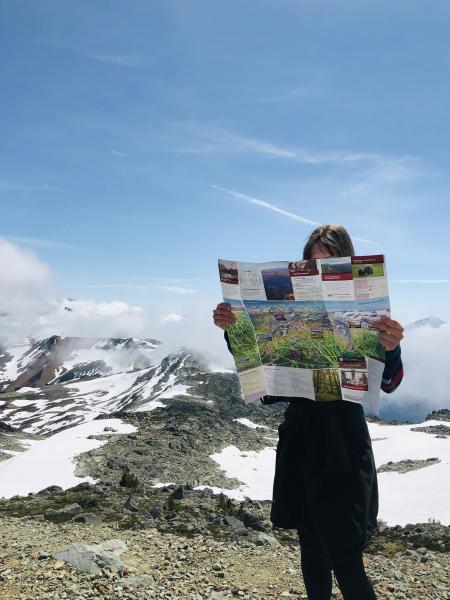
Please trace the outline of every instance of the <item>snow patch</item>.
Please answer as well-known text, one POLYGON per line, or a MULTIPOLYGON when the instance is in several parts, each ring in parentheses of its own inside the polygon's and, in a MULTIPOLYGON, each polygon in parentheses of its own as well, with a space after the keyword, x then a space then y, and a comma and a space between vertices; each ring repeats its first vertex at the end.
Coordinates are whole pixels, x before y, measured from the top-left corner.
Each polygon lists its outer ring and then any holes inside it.
POLYGON ((74 472, 74 458, 78 455, 105 444, 106 440, 87 439, 88 436, 101 434, 106 426, 115 428, 118 433, 130 433, 136 431, 136 427, 125 423, 118 419, 102 419, 88 422, 60 432, 46 439, 37 441, 30 449, 20 453, 0 463, 0 498, 10 498, 15 495, 20 495, 24 496, 31 492, 35 493, 51 485, 58 485, 65 489, 72 487, 82 482, 97 483, 92 477, 75 477, 74 472))
POLYGON ((244 425, 254 429, 261 428, 268 429, 268 427, 264 425, 257 424, 246 418, 241 417, 243 418, 237 418, 232 420, 239 422, 244 425))
MULTIPOLYGON (((450 448, 450 438, 437 438, 432 434, 411 430, 419 426, 445 425, 450 426, 446 421, 429 421, 420 424, 396 425, 387 425, 368 423, 369 431, 372 438, 385 438, 377 441, 373 446, 376 468, 390 461, 395 462, 406 459, 424 459, 437 456, 440 462, 421 469, 405 473, 387 472, 377 474, 378 479, 380 507, 377 518, 385 520, 388 525, 405 525, 409 523, 426 522, 430 519, 436 519, 446 526, 450 524, 450 448)), ((242 483, 238 488, 230 489, 201 485, 194 489, 211 488, 215 494, 222 493, 237 500, 243 500, 246 496, 253 499, 266 500, 272 499, 276 452, 274 447, 268 447, 260 451, 244 451, 232 445, 225 448, 220 452, 209 456, 216 461, 227 477, 239 479, 242 483)))

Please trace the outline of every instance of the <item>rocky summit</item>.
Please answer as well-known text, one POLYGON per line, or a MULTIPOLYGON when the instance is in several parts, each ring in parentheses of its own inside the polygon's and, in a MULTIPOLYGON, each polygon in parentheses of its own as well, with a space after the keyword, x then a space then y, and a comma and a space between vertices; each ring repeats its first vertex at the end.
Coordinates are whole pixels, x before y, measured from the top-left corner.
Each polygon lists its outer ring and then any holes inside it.
MULTIPOLYGON (((204 357, 181 348, 153 364, 128 365, 124 372, 73 370, 73 354, 46 385, 30 386, 4 392, 0 436, 3 464, 56 434, 68 432, 79 423, 99 421, 102 429, 88 437, 94 447, 75 456, 72 469, 77 477, 89 479, 66 489, 59 484, 61 473, 55 473, 54 483, 26 494, 0 498, 0 587, 2 600, 84 600, 95 598, 217 600, 223 598, 264 599, 307 598, 300 570, 300 552, 296 530, 274 528, 269 520, 271 500, 234 499, 216 489, 235 490, 242 482, 227 476, 211 456, 232 445, 241 449, 242 456, 275 446, 285 403, 266 406, 244 404, 235 373, 210 371, 204 357), (126 433, 116 429, 119 421, 129 428, 126 433)), ((426 522, 391 527, 379 520, 379 532, 372 540, 363 557, 379 599, 428 600, 449 600, 450 527, 431 519, 426 522)), ((435 456, 422 460, 389 461, 379 472, 423 472, 440 462, 435 456)), ((434 439, 435 432, 418 431, 410 435, 434 439)), ((98 341, 88 355, 94 361, 98 361, 98 341)), ((343 598, 334 582, 333 599, 343 598)), ((104 364, 113 368, 111 357, 103 354, 104 364)), ((45 460, 35 468, 46 472, 45 460)), ((11 366, 6 361, 4 372, 12 373, 11 366)), ((446 437, 437 439, 435 444, 446 443, 446 437)))

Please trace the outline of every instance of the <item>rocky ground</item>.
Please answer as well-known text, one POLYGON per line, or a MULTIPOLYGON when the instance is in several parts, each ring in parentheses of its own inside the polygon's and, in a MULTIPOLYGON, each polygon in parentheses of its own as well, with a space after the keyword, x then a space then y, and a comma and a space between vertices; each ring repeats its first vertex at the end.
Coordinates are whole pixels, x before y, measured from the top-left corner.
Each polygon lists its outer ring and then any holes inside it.
MULTIPOLYGON (((253 429, 233 420, 227 408, 222 412, 203 406, 199 412, 192 403, 179 400, 170 406, 148 412, 111 414, 138 427, 135 433, 119 434, 106 427, 99 437, 108 443, 77 457, 76 473, 81 476, 90 475, 98 481, 94 484, 82 483, 65 491, 55 485, 28 496, 0 500, 0 595, 5 600, 116 598, 135 599, 141 598, 209 600, 232 597, 256 600, 266 598, 306 598, 300 570, 300 555, 296 531, 273 528, 269 519, 270 501, 234 501, 222 495, 214 495, 211 489, 193 490, 198 484, 235 488, 239 483, 225 477, 208 455, 229 444, 255 449, 262 448, 276 438, 276 426, 280 421, 279 409, 251 414, 252 407, 243 409, 242 415, 268 427, 253 429), (152 487, 168 481, 176 481, 177 485, 152 487)), ((387 527, 380 521, 380 532, 372 541, 364 557, 379 599, 449 600, 450 528, 433 522, 399 527, 387 527)), ((334 585, 334 598, 341 598, 338 588, 334 585)))
MULTIPOLYGON (((205 529, 190 536, 165 532, 155 527, 126 531, 113 523, 55 522, 5 516, 0 521, 0 591, 4 600, 39 600, 71 598, 79 600, 93 598, 217 600, 221 598, 263 599, 286 598, 307 599, 299 569, 300 559, 298 547, 294 540, 258 544, 244 536, 235 536, 225 540, 216 538, 205 529)), ((394 539, 383 551, 365 554, 365 563, 379 599, 429 600, 448 600, 449 555, 422 547, 405 547, 394 539)), ((333 584, 333 599, 342 599, 338 587, 333 584)))
POLYGON ((440 462, 439 458, 431 457, 432 458, 416 460, 406 459, 397 462, 391 461, 387 463, 380 466, 377 470, 377 473, 394 471, 395 472, 405 473, 410 471, 428 467, 429 466, 440 462))

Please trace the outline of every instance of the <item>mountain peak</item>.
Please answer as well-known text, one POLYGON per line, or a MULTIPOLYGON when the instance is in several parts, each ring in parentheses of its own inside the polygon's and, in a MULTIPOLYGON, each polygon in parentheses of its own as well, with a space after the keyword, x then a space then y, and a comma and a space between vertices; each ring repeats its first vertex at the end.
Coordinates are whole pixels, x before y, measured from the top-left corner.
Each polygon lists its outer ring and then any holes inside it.
POLYGON ((429 326, 433 328, 438 328, 444 325, 448 325, 448 323, 436 317, 428 317, 413 322, 407 325, 405 329, 417 329, 422 327, 429 326))

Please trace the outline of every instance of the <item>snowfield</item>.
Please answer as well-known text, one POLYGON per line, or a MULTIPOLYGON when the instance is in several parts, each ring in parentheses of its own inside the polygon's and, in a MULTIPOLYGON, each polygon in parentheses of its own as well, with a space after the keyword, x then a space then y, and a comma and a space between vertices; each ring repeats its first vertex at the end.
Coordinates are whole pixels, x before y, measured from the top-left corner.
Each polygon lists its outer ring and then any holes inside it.
MULTIPOLYGON (((439 458, 440 462, 420 469, 404 473, 386 472, 378 474, 380 506, 378 516, 390 525, 404 525, 408 523, 426 522, 430 519, 435 519, 446 525, 450 525, 450 438, 438 438, 433 434, 411 431, 414 427, 440 425, 450 426, 450 422, 440 421, 426 421, 422 424, 402 425, 387 425, 368 423, 377 467, 390 461, 395 462, 407 459, 439 458)), ((30 492, 36 492, 50 485, 58 485, 65 489, 85 481, 96 483, 91 477, 75 477, 73 458, 78 454, 103 445, 104 441, 86 439, 89 435, 102 433, 104 426, 114 427, 119 434, 136 431, 135 427, 125 424, 119 419, 103 419, 84 423, 57 433, 44 440, 34 441, 28 450, 19 453, 0 463, 0 497, 8 498, 17 495, 26 495, 30 492)), ((195 489, 209 487, 216 494, 221 492, 230 497, 239 500, 246 497, 262 500, 271 500, 275 461, 276 436, 270 445, 260 451, 247 451, 231 445, 210 456, 229 477, 234 477, 242 482, 238 488, 230 489, 201 485, 195 489)), ((247 427, 265 427, 244 418, 234 419, 247 427)), ((159 483, 156 487, 168 484, 159 483)))
POLYGON ((436 457, 440 462, 423 468, 405 473, 385 472, 378 474, 379 494, 379 516, 390 525, 424 522, 431 518, 439 520, 444 525, 450 525, 450 438, 437 438, 432 434, 410 430, 416 427, 438 425, 446 425, 450 428, 450 422, 430 420, 420 424, 394 426, 369 424, 369 429, 372 438, 388 438, 372 442, 377 467, 390 461, 396 462, 407 459, 415 460, 436 457))
MULTIPOLYGON (((30 492, 35 493, 51 485, 57 485, 65 489, 86 481, 92 483, 96 482, 90 476, 84 477, 75 477, 73 458, 79 454, 101 446, 107 442, 88 438, 88 436, 104 433, 104 427, 112 427, 119 433, 130 433, 136 431, 136 427, 124 423, 119 419, 101 419, 82 424, 55 434, 47 439, 35 441, 29 450, 19 453, 4 461, 0 462, 0 498, 10 498, 15 495, 25 496, 30 492)), ((116 435, 113 431, 109 435, 116 435)))
MULTIPOLYGON (((437 438, 432 434, 410 430, 416 427, 438 425, 446 425, 450 427, 450 422, 430 420, 420 424, 404 425, 383 425, 368 423, 373 449, 377 468, 390 461, 396 462, 407 459, 415 460, 436 457, 440 462, 423 468, 405 473, 385 472, 378 474, 379 494, 379 509, 378 518, 383 519, 389 525, 405 525, 409 523, 426 522, 430 519, 435 519, 446 525, 450 525, 450 438, 437 438)), ((270 447, 260 451, 243 451, 232 445, 225 448, 219 453, 210 455, 218 464, 227 476, 239 479, 243 484, 232 490, 209 486, 198 486, 197 490, 209 487, 216 493, 223 493, 232 498, 241 500, 247 497, 260 500, 271 499, 275 462, 275 449, 270 447)), ((251 422, 250 427, 256 426, 251 422)), ((245 424, 245 420, 239 419, 245 424)))

